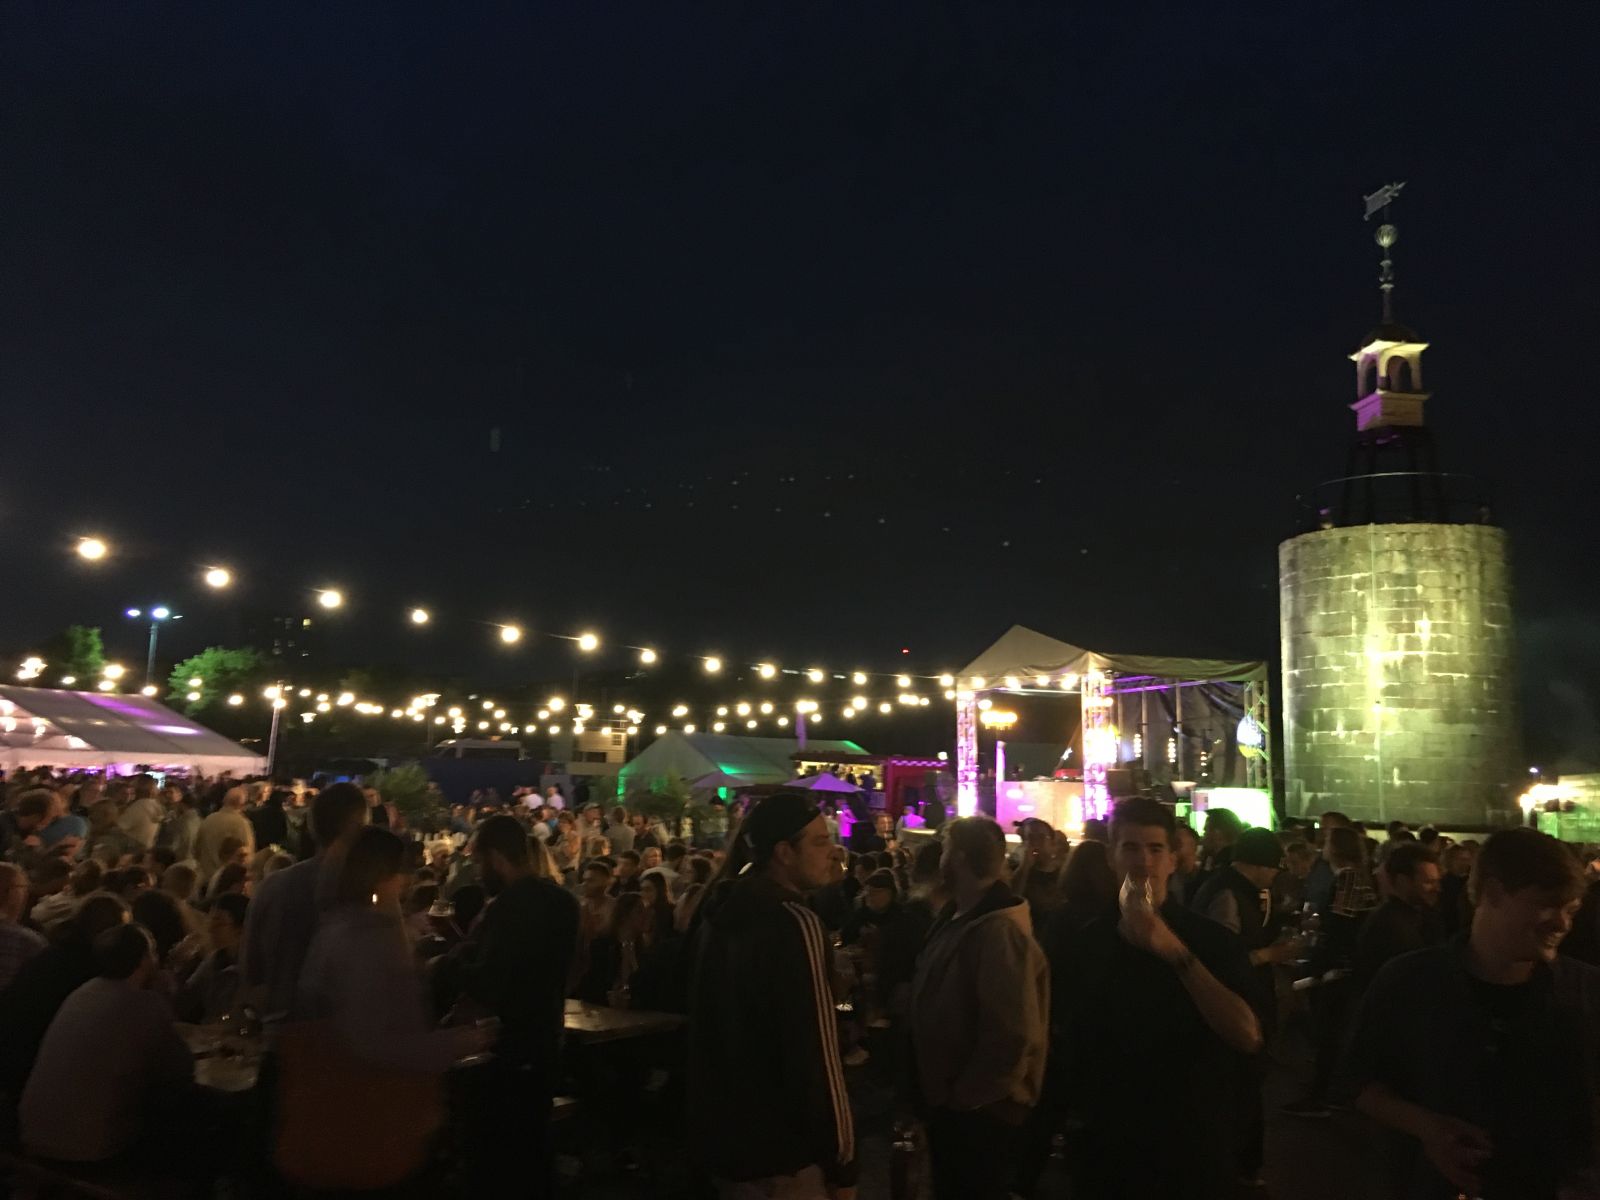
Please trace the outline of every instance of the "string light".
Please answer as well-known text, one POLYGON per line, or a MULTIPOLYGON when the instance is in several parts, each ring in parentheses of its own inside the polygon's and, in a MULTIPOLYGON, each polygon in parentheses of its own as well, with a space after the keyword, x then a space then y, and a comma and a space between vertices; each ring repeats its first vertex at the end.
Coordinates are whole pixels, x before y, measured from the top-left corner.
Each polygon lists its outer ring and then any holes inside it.
POLYGON ((330 588, 320 591, 317 596, 317 603, 325 609, 332 610, 340 608, 344 602, 344 597, 339 590, 330 588))
POLYGON ((233 707, 240 707, 244 702, 245 698, 242 694, 234 693, 227 698, 227 704, 233 707))
POLYGON ((658 656, 655 650, 648 648, 644 648, 639 651, 639 660, 641 664, 646 666, 655 664, 658 660, 658 656))
POLYGON ((668 727, 664 725, 657 725, 654 731, 657 736, 661 736, 666 734, 668 730, 668 727))
POLYGON ((113 681, 121 679, 126 674, 126 668, 117 662, 108 663, 103 667, 102 674, 105 679, 113 681))
POLYGON ((576 639, 579 650, 585 653, 591 653, 599 649, 600 643, 599 637, 591 632, 584 632, 576 639))
POLYGON ((955 677, 950 674, 941 674, 938 679, 939 685, 943 688, 953 688, 955 684, 955 677))
POLYGON ((757 666, 757 673, 760 678, 769 680, 773 678, 777 675, 777 667, 770 663, 762 663, 757 666))
POLYGON ((510 645, 519 642, 523 636, 523 632, 521 628, 513 623, 500 626, 499 637, 502 643, 510 645))
POLYGON ((98 689, 104 692, 109 692, 115 688, 115 682, 109 679, 101 679, 97 685, 98 689))
POLYGON ((410 610, 409 617, 410 622, 414 625, 420 626, 428 624, 431 619, 431 615, 426 608, 417 607, 410 610))
POLYGON ((206 570, 203 575, 203 581, 209 587, 216 590, 224 589, 230 586, 233 581, 232 573, 224 567, 214 566, 206 570))
POLYGON ((774 710, 774 705, 770 702, 763 702, 760 706, 761 713, 770 715, 774 710))
POLYGON ((561 696, 554 696, 546 703, 549 710, 553 712, 560 712, 566 707, 566 701, 561 696))
POLYGON ((704 670, 708 673, 717 673, 721 671, 722 667, 722 660, 716 656, 707 657, 703 660, 704 670))
POLYGON ((858 686, 863 686, 868 682, 868 677, 865 672, 857 671, 852 674, 851 679, 852 683, 858 686))
POLYGON ((153 697, 157 694, 158 690, 154 685, 146 685, 141 688, 141 694, 148 697, 153 697))
POLYGON ((816 668, 812 668, 805 673, 810 682, 820 684, 826 679, 825 673, 821 670, 816 668))
POLYGON ((912 687, 913 683, 910 677, 905 675, 900 675, 897 680, 898 687, 904 690, 912 687))
POLYGON ((100 537, 92 536, 87 536, 79 539, 76 548, 76 553, 84 560, 93 562, 103 560, 109 552, 108 543, 100 537))

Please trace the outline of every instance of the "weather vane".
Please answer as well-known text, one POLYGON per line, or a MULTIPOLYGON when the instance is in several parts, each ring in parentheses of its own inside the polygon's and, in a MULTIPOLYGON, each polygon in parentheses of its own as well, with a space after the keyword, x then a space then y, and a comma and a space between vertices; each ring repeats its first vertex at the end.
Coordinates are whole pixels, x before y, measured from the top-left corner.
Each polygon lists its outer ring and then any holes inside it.
POLYGON ((1375 240, 1384 252, 1380 265, 1380 286, 1383 308, 1383 323, 1393 323, 1392 294, 1394 287, 1393 263, 1388 252, 1398 239, 1397 227, 1389 222, 1389 206, 1398 196, 1405 185, 1403 181, 1385 185, 1373 193, 1364 197, 1365 207, 1364 220, 1368 220, 1381 209, 1384 219, 1375 235, 1375 240))

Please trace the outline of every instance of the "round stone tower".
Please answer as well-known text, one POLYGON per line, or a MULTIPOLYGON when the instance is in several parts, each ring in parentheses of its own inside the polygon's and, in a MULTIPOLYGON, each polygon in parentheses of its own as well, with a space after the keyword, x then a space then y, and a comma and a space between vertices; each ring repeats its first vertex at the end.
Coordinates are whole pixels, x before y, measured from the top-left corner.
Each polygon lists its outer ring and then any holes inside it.
POLYGON ((1384 224, 1377 239, 1384 250, 1384 321, 1350 357, 1356 365, 1356 437, 1345 477, 1321 486, 1306 518, 1309 529, 1279 547, 1286 807, 1292 816, 1337 809, 1356 819, 1457 827, 1496 824, 1513 818, 1510 790, 1518 769, 1511 583, 1506 535, 1493 525, 1484 492, 1472 479, 1438 472, 1425 420, 1420 359, 1427 343, 1391 318, 1393 225, 1384 224))

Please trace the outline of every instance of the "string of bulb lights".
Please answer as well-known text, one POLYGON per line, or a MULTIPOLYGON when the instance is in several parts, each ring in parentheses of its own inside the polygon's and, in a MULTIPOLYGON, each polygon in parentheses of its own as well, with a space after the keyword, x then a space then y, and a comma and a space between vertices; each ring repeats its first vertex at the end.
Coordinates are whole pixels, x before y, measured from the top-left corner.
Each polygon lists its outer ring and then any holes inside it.
MULTIPOLYGON (((744 664, 747 671, 763 684, 802 680, 810 686, 845 682, 865 689, 875 680, 894 679, 897 690, 892 700, 856 694, 827 712, 824 701, 808 695, 791 701, 734 699, 697 704, 677 703, 670 708, 671 724, 659 719, 653 730, 658 736, 675 727, 685 732, 754 731, 767 722, 783 730, 802 717, 812 726, 826 718, 849 721, 930 706, 935 698, 916 689, 933 683, 945 702, 988 690, 1025 691, 1076 691, 1079 681, 1074 673, 988 680, 980 677, 958 678, 954 673, 920 674, 901 671, 836 671, 820 666, 790 668, 765 660, 744 664), (705 721, 691 719, 703 710, 705 721)), ((493 700, 483 700, 477 714, 458 704, 435 713, 441 696, 429 693, 401 705, 360 698, 350 692, 328 693, 284 683, 267 688, 260 697, 276 709, 288 709, 296 698, 310 705, 297 715, 308 725, 340 708, 368 716, 450 727, 452 732, 581 734, 587 732, 640 734, 650 714, 634 705, 612 705, 612 720, 597 721, 595 705, 554 695, 520 721, 493 700)), ((485 622, 501 646, 513 648, 537 637, 570 642, 581 655, 596 655, 606 644, 592 629, 569 633, 531 629, 518 620, 485 622)), ((86 535, 77 539, 76 554, 87 564, 102 564, 113 556, 113 546, 105 537, 86 535)), ((319 586, 310 591, 314 604, 328 616, 348 608, 350 598, 341 586, 319 586)), ((200 581, 211 591, 226 591, 237 582, 232 568, 212 563, 200 569, 200 581)), ((632 653, 641 668, 660 664, 664 653, 653 646, 623 642, 615 645, 632 653)), ((128 670, 119 663, 108 663, 95 686, 106 693, 120 690, 128 670)), ((728 666, 721 654, 686 654, 707 676, 723 676, 728 666)), ((418 630, 437 624, 436 612, 417 604, 404 610, 405 623, 418 630)), ((48 664, 30 655, 16 673, 24 683, 41 678, 48 664)), ((202 701, 204 680, 195 676, 181 695, 189 704, 202 701)), ((251 696, 232 692, 224 702, 235 709, 252 702, 251 696)), ((140 691, 153 699, 160 690, 148 682, 140 691)), ((72 676, 61 676, 61 687, 78 685, 72 676)), ((978 700, 981 711, 992 707, 988 697, 978 700)))

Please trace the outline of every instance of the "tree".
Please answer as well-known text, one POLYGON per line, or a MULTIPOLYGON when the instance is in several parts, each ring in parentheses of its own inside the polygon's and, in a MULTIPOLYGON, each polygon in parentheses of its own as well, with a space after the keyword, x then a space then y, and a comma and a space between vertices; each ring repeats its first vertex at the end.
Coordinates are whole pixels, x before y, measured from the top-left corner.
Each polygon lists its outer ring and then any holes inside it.
POLYGON ((101 630, 97 627, 74 625, 47 640, 38 653, 44 659, 49 677, 57 681, 64 677, 74 677, 78 686, 86 688, 93 686, 100 679, 105 663, 105 659, 101 630))
POLYGON ((677 775, 669 775, 652 780, 651 790, 643 795, 632 798, 629 803, 633 809, 649 818, 657 819, 677 830, 687 810, 692 794, 687 782, 677 775))
POLYGON ((168 680, 168 692, 175 697, 198 693, 199 699, 187 702, 185 711, 192 714, 215 703, 236 692, 250 694, 258 691, 267 680, 270 665, 257 650, 247 648, 233 649, 218 646, 209 648, 175 665, 168 680), (197 678, 202 681, 195 686, 190 681, 197 678))
POLYGON ((385 802, 392 803, 410 827, 420 828, 441 814, 443 805, 423 767, 415 763, 409 763, 376 772, 366 778, 366 784, 379 792, 385 802))

